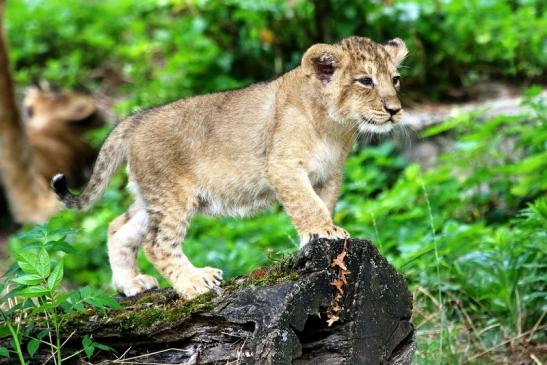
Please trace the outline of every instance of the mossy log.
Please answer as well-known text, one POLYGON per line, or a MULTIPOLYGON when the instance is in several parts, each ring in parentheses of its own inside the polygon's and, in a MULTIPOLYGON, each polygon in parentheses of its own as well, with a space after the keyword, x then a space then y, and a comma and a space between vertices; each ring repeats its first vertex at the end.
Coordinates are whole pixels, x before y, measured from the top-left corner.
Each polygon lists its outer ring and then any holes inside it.
MULTIPOLYGON (((111 312, 106 316, 92 312, 72 318, 65 328, 65 336, 70 337, 63 349, 64 355, 81 349, 81 337, 91 334, 95 341, 113 347, 118 353, 99 352, 91 359, 91 363, 251 364, 410 364, 415 351, 414 330, 410 321, 412 302, 404 278, 385 260, 370 241, 351 239, 346 241, 316 240, 285 261, 256 271, 250 275, 227 282, 219 292, 207 294, 188 302, 181 300, 169 289, 155 290, 131 299, 120 299, 126 309, 111 312)), ((50 355, 46 352, 35 355, 34 360, 40 363, 50 355)))

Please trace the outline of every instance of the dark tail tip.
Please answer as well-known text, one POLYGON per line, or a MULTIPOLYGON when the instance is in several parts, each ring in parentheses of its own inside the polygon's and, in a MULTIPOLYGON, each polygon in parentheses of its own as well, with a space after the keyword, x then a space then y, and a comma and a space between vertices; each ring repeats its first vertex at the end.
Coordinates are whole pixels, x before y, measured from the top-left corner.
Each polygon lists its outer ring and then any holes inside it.
POLYGON ((59 197, 64 197, 70 194, 65 176, 62 174, 56 174, 52 179, 50 184, 52 188, 59 197))

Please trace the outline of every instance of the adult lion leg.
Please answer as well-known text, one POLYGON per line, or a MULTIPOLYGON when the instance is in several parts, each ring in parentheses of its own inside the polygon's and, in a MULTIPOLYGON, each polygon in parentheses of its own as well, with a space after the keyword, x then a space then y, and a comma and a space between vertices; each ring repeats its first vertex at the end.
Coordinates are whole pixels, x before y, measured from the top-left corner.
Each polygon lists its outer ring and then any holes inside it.
POLYGON ((118 217, 110 223, 107 243, 109 259, 112 272, 112 284, 115 289, 127 296, 133 296, 142 292, 159 286, 158 282, 154 277, 142 274, 139 272, 136 260, 138 251, 142 243, 147 230, 148 217, 146 211, 142 205, 134 203, 127 212, 118 217))
POLYGON ((190 194, 182 194, 177 197, 163 195, 161 199, 150 202, 148 206, 149 218, 149 229, 144 248, 149 259, 163 276, 167 278, 179 295, 186 299, 191 299, 210 290, 219 285, 222 279, 222 271, 218 269, 209 267, 197 268, 188 259, 181 249, 181 243, 186 233, 191 216, 197 206, 196 198, 190 194))

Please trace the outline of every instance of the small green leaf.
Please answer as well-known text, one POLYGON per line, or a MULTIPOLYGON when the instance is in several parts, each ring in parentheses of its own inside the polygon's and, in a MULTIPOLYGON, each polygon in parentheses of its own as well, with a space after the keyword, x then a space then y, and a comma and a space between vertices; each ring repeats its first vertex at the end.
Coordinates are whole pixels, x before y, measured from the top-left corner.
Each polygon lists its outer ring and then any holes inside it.
POLYGON ((79 301, 80 301, 81 297, 81 293, 80 295, 79 291, 74 291, 69 293, 68 292, 68 296, 67 301, 70 301, 71 303, 75 303, 79 301))
POLYGON ((37 338, 41 340, 42 339, 51 332, 50 331, 49 329, 45 329, 41 331, 40 331, 37 336, 37 338))
POLYGON ((30 357, 33 357, 40 345, 40 341, 37 339, 31 339, 27 344, 27 350, 29 354, 30 357))
POLYGON ((18 293, 19 296, 28 297, 39 297, 47 294, 51 292, 50 291, 49 289, 42 286, 31 286, 26 288, 25 288, 19 292, 18 293))
POLYGON ((98 308, 102 308, 121 309, 122 307, 116 300, 109 296, 104 295, 96 293, 96 294, 90 296, 83 300, 87 303, 94 307, 98 308))
POLYGON ((77 311, 83 313, 85 312, 85 308, 82 303, 76 302, 78 303, 74 303, 72 307, 77 311))
MULTIPOLYGON (((17 263, 13 263, 9 268, 0 278, 5 278, 13 276, 19 269, 19 265, 17 263)), ((3 285, 7 285, 6 280, 5 282, 4 280, 3 285)), ((3 291, 3 288, 2 289, 3 291)))
POLYGON ((9 359, 9 353, 8 349, 4 347, 0 347, 0 356, 3 357, 8 357, 9 359))
POLYGON ((104 351, 111 352, 115 352, 115 349, 106 345, 100 343, 94 342, 93 345, 97 348, 104 351))
POLYGON ((10 335, 11 333, 8 326, 7 325, 4 325, 0 326, 0 338, 5 337, 10 335))
MULTIPOLYGON (((19 311, 20 313, 26 309, 34 307, 34 303, 30 300, 26 300, 13 306, 8 309, 3 311, 4 316, 8 316, 19 311)), ((17 291, 16 295, 13 296, 17 296, 19 295, 19 291, 17 291)))
POLYGON ((4 303, 6 300, 14 297, 17 296, 20 291, 24 289, 24 287, 20 287, 20 286, 13 289, 11 290, 7 293, 1 296, 0 297, 0 303, 4 303))
POLYGON ((57 306, 51 302, 48 301, 40 304, 39 307, 35 308, 35 312, 38 313, 46 311, 49 311, 54 312, 57 308, 57 306))
POLYGON ((50 274, 51 266, 51 262, 48 254, 45 248, 41 248, 39 251, 38 258, 38 274, 45 278, 50 274))
POLYGON ((93 347, 93 341, 88 337, 90 336, 85 336, 82 340, 82 342, 83 348, 88 358, 90 358, 93 356, 95 349, 94 345, 93 347))
POLYGON ((63 307, 62 308, 63 310, 67 310, 72 311, 72 310, 68 308, 71 307, 71 302, 68 301, 69 295, 70 294, 65 292, 59 291, 57 291, 54 302, 53 302, 55 306, 63 307))
POLYGON ((64 272, 63 267, 63 263, 61 260, 55 267, 52 271, 48 279, 48 287, 50 290, 54 290, 58 288, 62 281, 64 272))
POLYGON ((91 288, 87 286, 86 287, 80 288, 79 292, 82 299, 84 299, 90 296, 91 296, 91 288))
POLYGON ((37 241, 33 242, 31 242, 24 245, 22 249, 26 251, 32 250, 33 249, 37 249, 43 247, 42 243, 37 241))
POLYGON ((36 240, 43 239, 44 237, 44 232, 43 227, 37 226, 35 228, 31 230, 31 231, 18 233, 17 236, 19 239, 26 240, 36 240))
POLYGON ((59 240, 61 241, 51 241, 46 244, 46 247, 50 249, 52 251, 61 251, 67 253, 72 253, 76 252, 76 251, 73 246, 72 246, 63 240, 59 240))
POLYGON ((39 275, 35 274, 27 274, 19 276, 18 276, 12 279, 12 281, 20 284, 29 286, 32 285, 36 285, 40 283, 42 279, 39 275))
POLYGON ((95 347, 93 346, 87 346, 89 347, 84 347, 84 350, 88 358, 91 358, 93 356, 95 349, 95 347))
POLYGON ((93 342, 89 336, 87 334, 82 340, 82 345, 85 347, 91 346, 93 342))
POLYGON ((38 269, 39 265, 38 256, 32 252, 28 252, 22 253, 24 252, 17 251, 15 254, 17 262, 22 271, 28 274, 34 274, 39 275, 39 271, 38 269))

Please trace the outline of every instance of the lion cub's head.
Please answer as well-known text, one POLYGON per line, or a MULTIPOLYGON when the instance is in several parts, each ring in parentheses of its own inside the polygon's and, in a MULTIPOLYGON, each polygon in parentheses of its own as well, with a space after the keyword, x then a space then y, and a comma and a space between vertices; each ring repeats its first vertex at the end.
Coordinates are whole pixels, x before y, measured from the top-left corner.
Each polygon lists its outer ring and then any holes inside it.
POLYGON ((302 68, 312 84, 321 95, 330 116, 335 120, 341 123, 355 123, 361 132, 371 132, 382 133, 390 131, 395 124, 399 123, 402 115, 402 108, 397 94, 400 87, 400 77, 397 68, 408 52, 405 43, 398 38, 381 45, 367 38, 357 37, 349 37, 336 44, 315 44, 307 50, 302 59, 302 68))

